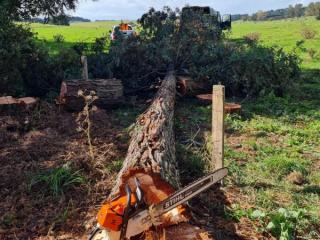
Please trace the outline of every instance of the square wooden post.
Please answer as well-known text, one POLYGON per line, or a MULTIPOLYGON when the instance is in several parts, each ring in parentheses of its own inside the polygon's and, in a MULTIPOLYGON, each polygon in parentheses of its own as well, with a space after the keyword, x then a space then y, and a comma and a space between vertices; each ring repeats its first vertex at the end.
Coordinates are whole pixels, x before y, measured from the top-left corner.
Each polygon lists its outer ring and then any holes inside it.
POLYGON ((82 72, 82 76, 83 80, 89 80, 88 74, 88 70, 87 57, 85 56, 81 56, 82 72))
POLYGON ((213 145, 212 152, 212 163, 214 167, 215 170, 219 169, 224 167, 224 160, 223 162, 224 156, 224 113, 225 91, 225 87, 222 85, 214 85, 213 87, 212 102, 212 141, 213 145))

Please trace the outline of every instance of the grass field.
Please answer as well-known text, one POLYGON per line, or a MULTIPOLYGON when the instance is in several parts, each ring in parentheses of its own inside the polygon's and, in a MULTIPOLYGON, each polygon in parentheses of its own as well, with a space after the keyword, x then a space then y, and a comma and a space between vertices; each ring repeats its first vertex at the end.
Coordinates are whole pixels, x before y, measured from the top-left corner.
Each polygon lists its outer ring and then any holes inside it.
POLYGON ((229 38, 235 39, 239 39, 243 38, 246 34, 255 32, 261 34, 261 38, 260 42, 265 45, 270 46, 277 45, 284 48, 286 51, 290 51, 294 49, 297 41, 303 40, 303 37, 301 35, 301 30, 306 27, 312 28, 313 30, 318 31, 316 37, 313 39, 305 40, 304 48, 308 49, 312 48, 317 51, 316 59, 311 59, 307 52, 299 52, 299 54, 303 60, 303 68, 320 68, 320 21, 318 21, 313 18, 302 18, 300 19, 289 19, 276 21, 254 22, 244 22, 240 21, 234 22, 232 28, 232 32, 229 38))
POLYGON ((73 23, 69 26, 58 26, 54 25, 36 24, 31 24, 30 26, 34 33, 37 33, 39 39, 47 40, 52 42, 54 35, 60 34, 64 36, 66 42, 74 43, 79 42, 93 42, 95 38, 104 36, 109 34, 109 30, 111 30, 113 26, 119 23, 119 21, 102 21, 100 22, 78 23, 73 23))

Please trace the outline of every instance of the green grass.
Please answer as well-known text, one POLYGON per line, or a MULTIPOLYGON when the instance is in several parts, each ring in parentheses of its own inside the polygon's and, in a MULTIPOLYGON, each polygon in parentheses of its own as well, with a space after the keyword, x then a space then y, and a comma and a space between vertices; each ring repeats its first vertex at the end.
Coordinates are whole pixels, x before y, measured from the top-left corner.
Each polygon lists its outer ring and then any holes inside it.
MULTIPOLYGON (((320 87, 320 75, 315 72, 304 71, 303 80, 298 88, 287 96, 282 98, 274 96, 272 93, 262 98, 256 99, 249 99, 242 103, 242 115, 226 115, 225 165, 229 168, 230 175, 225 181, 227 187, 237 188, 243 197, 239 197, 239 201, 232 202, 233 207, 226 209, 226 216, 238 220, 243 217, 251 219, 251 213, 258 209, 264 213, 265 217, 260 219, 259 231, 267 231, 278 238, 287 239, 293 239, 284 237, 294 235, 310 239, 315 239, 319 236, 320 210, 320 175, 318 170, 320 162, 320 87), (288 180, 288 176, 292 173, 301 173, 304 179, 303 184, 299 186, 288 180), (296 218, 291 215, 297 214, 300 218, 296 218), (303 211, 303 216, 298 215, 303 211), (251 208, 247 208, 248 204, 251 208)), ((194 169, 201 169, 206 170, 210 168, 211 142, 210 130, 211 116, 211 106, 201 106, 195 101, 178 102, 176 117, 177 155, 179 161, 179 165, 187 168, 187 173, 181 172, 182 179, 193 180, 190 173, 195 173, 194 169)))
POLYGON ((120 23, 120 21, 102 21, 100 22, 89 22, 83 23, 79 22, 75 23, 71 23, 70 26, 61 26, 46 24, 34 23, 25 25, 30 26, 33 33, 35 33, 40 41, 44 42, 46 47, 50 48, 50 52, 56 52, 62 46, 69 47, 76 43, 93 43, 95 39, 100 37, 109 36, 109 31, 116 25, 120 23), (64 37, 64 41, 61 43, 56 43, 54 40, 54 36, 61 35, 64 37))
POLYGON ((70 167, 64 166, 50 170, 38 173, 33 176, 30 181, 29 186, 30 189, 36 186, 45 187, 47 192, 48 191, 55 196, 65 193, 68 189, 74 187, 72 186, 79 185, 85 183, 85 178, 78 172, 80 171, 75 172, 70 169, 70 167))
POLYGON ((95 38, 104 36, 109 35, 109 30, 111 30, 113 26, 119 24, 120 21, 102 21, 100 22, 78 23, 73 23, 69 26, 60 26, 44 24, 34 23, 36 24, 30 24, 32 31, 37 34, 39 39, 50 41, 53 41, 53 36, 59 34, 64 36, 66 42, 72 43, 81 42, 93 42, 95 38))
POLYGON ((304 48, 308 49, 312 48, 317 51, 317 59, 312 60, 307 52, 299 52, 303 60, 303 67, 311 69, 320 69, 320 21, 316 20, 316 19, 312 17, 310 18, 288 19, 284 20, 272 21, 252 22, 248 22, 238 21, 234 22, 232 28, 232 32, 229 38, 236 39, 242 39, 246 34, 256 32, 260 33, 261 37, 260 42, 266 46, 270 46, 277 45, 284 48, 286 51, 290 51, 296 46, 296 42, 304 39, 302 38, 300 31, 306 26, 318 31, 317 36, 313 39, 305 40, 304 48))

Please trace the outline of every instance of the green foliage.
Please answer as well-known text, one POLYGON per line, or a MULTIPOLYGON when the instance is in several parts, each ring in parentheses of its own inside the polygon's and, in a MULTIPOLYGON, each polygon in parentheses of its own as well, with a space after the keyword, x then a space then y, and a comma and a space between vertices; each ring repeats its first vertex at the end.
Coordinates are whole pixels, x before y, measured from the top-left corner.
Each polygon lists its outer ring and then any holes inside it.
POLYGON ((64 166, 48 171, 39 173, 32 177, 29 186, 30 189, 36 186, 40 186, 45 188, 45 189, 49 190, 49 192, 55 196, 65 193, 68 189, 73 187, 73 186, 85 183, 85 181, 84 177, 80 175, 79 171, 75 172, 74 172, 68 167, 64 166))
POLYGON ((284 208, 280 208, 274 212, 266 212, 262 210, 256 209, 257 210, 249 209, 242 209, 238 204, 233 204, 231 209, 227 209, 226 213, 227 217, 230 217, 238 221, 243 217, 249 218, 253 220, 257 220, 265 227, 261 230, 268 231, 279 240, 291 240, 295 239, 296 233, 299 227, 299 225, 309 220, 305 209, 301 209, 289 210, 284 208))
POLYGON ((294 238, 296 226, 299 221, 303 218, 306 212, 302 209, 300 209, 296 211, 290 211, 286 209, 282 208, 279 208, 277 213, 273 213, 269 215, 270 221, 266 228, 268 230, 275 236, 279 238, 279 240, 293 240, 294 238))
POLYGON ((197 59, 194 63, 194 68, 192 69, 192 76, 202 79, 208 76, 214 84, 220 82, 226 86, 227 92, 234 96, 252 96, 265 95, 272 91, 279 97, 289 90, 299 78, 300 74, 300 70, 299 65, 300 61, 295 53, 291 53, 287 54, 282 48, 273 47, 269 48, 258 45, 244 46, 239 46, 230 44, 208 45, 205 51, 200 54, 194 54, 197 59))
MULTIPOLYGON (((0 93, 17 96, 21 95, 44 96, 49 92, 56 91, 60 88, 61 81, 69 77, 79 75, 80 69, 79 55, 71 49, 67 49, 62 47, 58 53, 54 55, 50 55, 43 45, 37 42, 29 29, 25 27, 11 23, 3 26, 0 33, 0 78, 1 82, 0 93)), ((56 41, 62 42, 62 36, 56 36, 56 41)))
POLYGON ((0 8, 4 11, 7 18, 16 20, 19 19, 27 19, 33 17, 40 16, 38 15, 43 15, 47 17, 51 16, 60 16, 64 15, 65 10, 70 10, 75 9, 77 1, 75 0, 18 0, 2 0, 0 4, 0 8))
POLYGON ((65 40, 64 36, 61 34, 57 34, 53 36, 53 40, 57 43, 63 43, 65 40))

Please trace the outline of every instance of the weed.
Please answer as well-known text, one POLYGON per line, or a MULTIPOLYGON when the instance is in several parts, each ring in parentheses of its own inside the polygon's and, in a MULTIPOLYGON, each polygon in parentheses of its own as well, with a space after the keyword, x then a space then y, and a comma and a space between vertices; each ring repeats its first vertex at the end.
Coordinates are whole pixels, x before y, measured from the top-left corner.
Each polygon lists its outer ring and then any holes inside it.
POLYGON ((268 157, 267 158, 263 160, 263 164, 266 170, 271 173, 279 177, 282 177, 294 171, 300 172, 301 173, 305 175, 308 173, 307 166, 308 168, 309 163, 308 161, 300 159, 291 158, 283 154, 279 154, 281 155, 276 155, 268 157))
POLYGON ((245 152, 237 151, 236 151, 232 149, 227 145, 225 145, 225 151, 224 155, 227 160, 243 160, 247 159, 247 154, 245 152))
POLYGON ((5 228, 3 229, 9 228, 16 224, 17 220, 17 218, 15 214, 9 213, 4 214, 1 218, 0 225, 0 227, 5 228))
POLYGON ((242 207, 238 204, 232 204, 230 208, 225 208, 225 217, 228 219, 233 219, 239 222, 242 217, 247 217, 248 215, 248 214, 247 210, 240 208, 242 207))
MULTIPOLYGON (((244 184, 245 182, 245 175, 242 169, 235 161, 232 161, 228 164, 226 164, 226 167, 228 167, 229 175, 233 176, 232 177, 231 179, 234 184, 238 186, 240 186, 244 184)), ((227 179, 229 179, 228 177, 227 179)))
POLYGON ((244 122, 238 114, 227 114, 225 118, 225 131, 228 133, 242 132, 243 129, 246 122, 244 122))
POLYGON ((307 218, 306 211, 305 209, 301 209, 289 210, 284 208, 280 208, 276 211, 267 213, 263 211, 259 210, 252 211, 252 213, 248 215, 251 219, 255 219, 259 220, 261 224, 269 223, 264 226, 266 231, 270 232, 276 237, 280 240, 291 240, 295 239, 296 233, 298 229, 298 224, 302 222, 308 223, 307 218))
POLYGON ((121 160, 113 161, 110 163, 107 164, 109 165, 106 165, 106 168, 107 172, 119 172, 121 170, 123 162, 123 159, 119 159, 121 160))
POLYGON ((246 43, 250 44, 254 44, 258 42, 260 40, 261 36, 261 34, 257 32, 251 32, 253 33, 249 33, 244 36, 244 41, 245 39, 246 43))
POLYGON ((67 220, 70 214, 70 206, 72 202, 69 202, 67 207, 64 209, 56 216, 54 220, 54 224, 55 226, 58 225, 64 224, 67 220))
POLYGON ((53 40, 57 43, 63 43, 65 39, 63 35, 61 34, 57 34, 53 36, 53 40))
POLYGON ((309 55, 311 59, 314 59, 316 57, 317 51, 315 49, 311 48, 307 50, 309 55))
POLYGON ((316 172, 312 172, 308 177, 308 179, 310 183, 315 185, 320 186, 320 171, 314 171, 316 172))
POLYGON ((278 211, 269 215, 270 221, 267 226, 266 229, 270 231, 274 236, 279 237, 280 240, 287 240, 294 239, 295 231, 297 225, 299 221, 305 217, 306 211, 302 209, 301 209, 294 211, 290 211, 286 209, 282 208, 281 207, 278 211))
POLYGON ((89 94, 85 94, 85 92, 81 90, 78 91, 78 96, 83 98, 85 104, 83 110, 79 113, 77 118, 76 121, 78 124, 78 129, 76 129, 80 132, 84 132, 86 136, 89 148, 89 155, 91 159, 92 163, 94 163, 94 152, 92 143, 91 132, 91 123, 90 116, 91 112, 95 111, 96 107, 92 105, 94 101, 98 99, 95 92, 91 90, 89 94))
POLYGON ((85 177, 81 176, 79 171, 73 172, 70 168, 66 166, 62 166, 49 171, 39 173, 32 177, 30 182, 29 185, 29 190, 36 186, 40 186, 45 187, 45 189, 49 190, 49 192, 55 196, 62 194, 67 190, 73 187, 73 186, 85 183, 85 177))
POLYGON ((304 39, 314 39, 317 33, 316 31, 311 28, 307 27, 303 27, 305 28, 301 29, 301 34, 304 39))

